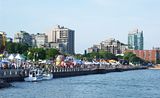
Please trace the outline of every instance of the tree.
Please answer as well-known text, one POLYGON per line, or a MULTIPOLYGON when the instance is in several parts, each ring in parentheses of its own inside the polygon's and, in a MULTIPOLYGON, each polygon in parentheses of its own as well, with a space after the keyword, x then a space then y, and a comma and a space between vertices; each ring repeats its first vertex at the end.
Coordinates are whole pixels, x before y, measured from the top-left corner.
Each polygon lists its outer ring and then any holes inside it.
POLYGON ((29 48, 28 54, 29 52, 28 57, 30 59, 35 59, 36 60, 40 59, 44 60, 46 57, 46 53, 44 49, 42 48, 31 48, 30 50, 29 48))
POLYGON ((6 47, 6 51, 9 53, 18 53, 22 54, 28 51, 29 46, 26 44, 17 43, 7 42, 6 47))
POLYGON ((156 60, 158 61, 155 63, 160 64, 160 60, 156 60))
POLYGON ((120 55, 116 56, 118 59, 123 59, 125 57, 123 56, 120 55))
POLYGON ((131 52, 127 52, 124 54, 124 58, 122 59, 129 61, 130 61, 131 57, 132 58, 137 56, 131 52))
POLYGON ((46 59, 54 59, 56 55, 60 54, 58 50, 53 48, 49 49, 46 49, 46 59))
POLYGON ((117 59, 117 57, 113 54, 109 52, 102 50, 100 51, 99 52, 99 58, 112 59, 117 59))
MULTIPOLYGON (((83 59, 84 56, 81 54, 76 54, 73 56, 77 59, 83 59)), ((86 55, 85 53, 84 55, 86 55)))
POLYGON ((8 42, 6 45, 6 51, 9 53, 15 53, 15 50, 14 45, 15 47, 14 43, 8 42))
POLYGON ((42 59, 43 61, 46 57, 46 53, 44 48, 36 48, 36 50, 35 54, 37 58, 38 59, 42 59))
POLYGON ((124 60, 126 60, 135 64, 140 64, 146 61, 144 61, 144 60, 136 56, 137 55, 131 52, 128 52, 124 54, 124 60))
POLYGON ((112 53, 101 50, 102 51, 89 53, 88 54, 81 56, 84 58, 85 56, 86 59, 91 61, 93 59, 102 59, 100 58, 107 59, 117 59, 117 57, 113 54, 112 53))

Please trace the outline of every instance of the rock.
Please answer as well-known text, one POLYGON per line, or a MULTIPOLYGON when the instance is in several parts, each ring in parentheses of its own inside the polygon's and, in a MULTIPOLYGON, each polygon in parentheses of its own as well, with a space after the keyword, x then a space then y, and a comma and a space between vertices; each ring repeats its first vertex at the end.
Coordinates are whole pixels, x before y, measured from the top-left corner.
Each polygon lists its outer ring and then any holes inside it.
POLYGON ((3 88, 10 87, 12 85, 8 83, 3 80, 0 79, 0 89, 3 88))

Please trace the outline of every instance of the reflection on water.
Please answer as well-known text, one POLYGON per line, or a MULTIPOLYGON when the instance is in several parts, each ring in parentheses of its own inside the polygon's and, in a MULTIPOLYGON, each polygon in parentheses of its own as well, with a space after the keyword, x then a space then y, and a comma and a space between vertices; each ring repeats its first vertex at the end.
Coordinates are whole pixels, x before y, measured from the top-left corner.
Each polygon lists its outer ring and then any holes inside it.
POLYGON ((160 70, 138 70, 136 71, 130 71, 113 73, 101 74, 93 75, 81 76, 66 78, 53 79, 53 80, 37 82, 18 82, 12 83, 14 87, 3 89, 0 90, 0 98, 159 98, 160 94, 160 70))

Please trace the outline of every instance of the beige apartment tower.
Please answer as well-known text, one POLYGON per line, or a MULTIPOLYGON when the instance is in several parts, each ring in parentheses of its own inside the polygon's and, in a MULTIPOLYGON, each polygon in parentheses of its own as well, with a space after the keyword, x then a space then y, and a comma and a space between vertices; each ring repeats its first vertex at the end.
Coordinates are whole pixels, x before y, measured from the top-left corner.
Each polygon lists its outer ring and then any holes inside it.
POLYGON ((75 49, 74 44, 74 38, 75 34, 74 33, 75 31, 64 27, 62 26, 58 26, 60 25, 57 26, 47 34, 48 36, 48 42, 52 43, 56 43, 61 44, 61 47, 59 49, 60 51, 68 54, 74 54, 75 53, 74 50, 75 52, 74 47, 75 49))

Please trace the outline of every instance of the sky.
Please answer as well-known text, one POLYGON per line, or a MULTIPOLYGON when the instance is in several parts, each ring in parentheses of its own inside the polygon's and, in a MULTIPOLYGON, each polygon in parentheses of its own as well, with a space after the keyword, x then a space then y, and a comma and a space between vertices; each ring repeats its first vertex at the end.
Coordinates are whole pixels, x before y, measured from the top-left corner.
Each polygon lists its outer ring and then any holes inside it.
POLYGON ((136 29, 143 30, 144 34, 144 49, 152 49, 152 47, 160 47, 160 5, 160 0, 0 0, 0 31, 6 32, 8 37, 14 37, 14 33, 19 32, 17 31, 23 30, 27 32, 32 34, 41 33, 46 33, 50 30, 54 28, 54 26, 59 25, 75 30, 75 49, 76 53, 84 53, 84 50, 90 47, 94 44, 99 44, 100 42, 109 38, 113 38, 127 44, 128 33, 136 29))

